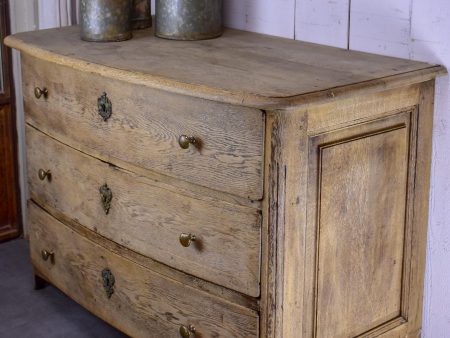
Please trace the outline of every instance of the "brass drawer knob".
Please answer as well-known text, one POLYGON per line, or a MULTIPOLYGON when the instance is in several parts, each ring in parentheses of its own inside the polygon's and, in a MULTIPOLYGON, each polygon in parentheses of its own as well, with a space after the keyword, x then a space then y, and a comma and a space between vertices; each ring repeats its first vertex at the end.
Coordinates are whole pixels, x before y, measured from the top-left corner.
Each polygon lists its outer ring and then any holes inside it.
POLYGON ((44 249, 41 252, 42 259, 45 261, 48 261, 50 258, 50 261, 53 265, 54 263, 54 256, 55 256, 54 252, 44 249))
POLYGON ((35 87, 34 92, 35 97, 38 99, 39 99, 43 96, 45 98, 47 98, 48 94, 48 90, 44 87, 44 88, 35 87))
POLYGON ((195 332, 196 330, 194 326, 192 325, 187 326, 182 325, 181 327, 180 325, 180 329, 179 331, 182 338, 188 338, 195 337, 195 332))
POLYGON ((50 179, 51 175, 51 174, 50 170, 39 169, 38 172, 38 176, 40 180, 50 179))
POLYGON ((180 146, 183 149, 188 149, 190 144, 194 145, 197 145, 198 143, 195 137, 191 136, 181 135, 179 138, 178 142, 180 146))
POLYGON ((185 247, 189 247, 192 243, 192 242, 196 241, 196 236, 192 234, 190 234, 182 233, 179 238, 179 240, 182 246, 185 247))

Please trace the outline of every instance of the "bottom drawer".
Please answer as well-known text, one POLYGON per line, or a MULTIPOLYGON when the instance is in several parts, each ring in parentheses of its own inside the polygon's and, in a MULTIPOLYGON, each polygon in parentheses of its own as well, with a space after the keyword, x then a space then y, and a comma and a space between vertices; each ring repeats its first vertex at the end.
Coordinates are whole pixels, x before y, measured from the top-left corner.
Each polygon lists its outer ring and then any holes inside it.
POLYGON ((83 237, 51 216, 30 201, 29 210, 30 240, 31 259, 34 267, 41 275, 77 302, 107 322, 133 337, 180 337, 180 329, 192 325, 195 329, 195 335, 186 333, 185 337, 257 337, 259 320, 256 312, 242 307, 165 277, 116 254, 83 237), (44 259, 42 249, 54 254, 44 259))

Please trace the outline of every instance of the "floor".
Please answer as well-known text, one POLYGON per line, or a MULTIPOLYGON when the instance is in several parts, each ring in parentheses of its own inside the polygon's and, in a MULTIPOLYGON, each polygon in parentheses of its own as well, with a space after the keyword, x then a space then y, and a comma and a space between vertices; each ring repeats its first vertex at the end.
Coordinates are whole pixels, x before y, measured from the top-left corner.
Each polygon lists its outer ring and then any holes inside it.
POLYGON ((28 246, 27 241, 21 239, 0 244, 0 338, 54 338, 87 338, 91 337, 100 338, 106 337, 111 338, 122 338, 127 337, 85 310, 54 287, 48 286, 44 289, 35 292, 32 270, 28 257, 28 246))

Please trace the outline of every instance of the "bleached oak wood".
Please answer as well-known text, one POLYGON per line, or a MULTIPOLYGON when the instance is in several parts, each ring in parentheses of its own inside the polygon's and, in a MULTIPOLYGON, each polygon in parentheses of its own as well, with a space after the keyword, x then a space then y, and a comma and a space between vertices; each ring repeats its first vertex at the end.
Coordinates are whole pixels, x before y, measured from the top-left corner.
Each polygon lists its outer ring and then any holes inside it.
POLYGON ((408 311, 402 308, 402 302, 408 299, 408 279, 410 259, 409 253, 410 221, 407 208, 411 200, 406 200, 408 185, 409 152, 415 155, 415 134, 410 146, 410 120, 414 119, 410 112, 376 122, 314 137, 310 140, 310 179, 311 191, 316 190, 317 197, 309 201, 313 206, 308 214, 317 218, 315 226, 315 248, 316 252, 314 273, 315 303, 315 336, 355 337, 393 320, 406 321, 408 311))
MULTIPOLYGON (((106 252, 138 264, 184 285, 242 306, 259 316, 259 335, 264 338, 393 337, 398 338, 415 337, 420 335, 424 246, 428 186, 432 96, 432 79, 446 70, 441 67, 353 52, 230 30, 220 39, 192 43, 160 41, 141 31, 135 40, 119 44, 88 45, 78 40, 75 28, 26 34, 8 39, 8 43, 23 50, 31 64, 43 64, 46 72, 51 73, 51 66, 63 70, 64 81, 56 81, 51 93, 69 93, 57 99, 65 114, 61 114, 47 102, 32 100, 31 83, 27 92, 28 123, 45 134, 42 139, 51 138, 85 154, 80 155, 94 170, 109 165, 119 167, 112 176, 122 186, 127 185, 118 177, 129 177, 128 186, 150 184, 147 188, 168 200, 172 196, 186 196, 193 204, 192 214, 182 212, 188 225, 197 216, 199 223, 218 228, 212 217, 222 207, 225 219, 236 220, 229 212, 243 213, 245 224, 253 224, 258 211, 262 212, 260 298, 254 298, 208 281, 213 277, 198 278, 198 270, 187 273, 173 269, 134 251, 134 236, 129 243, 118 243, 90 230, 71 216, 74 210, 46 202, 36 194, 32 197, 39 205, 90 242, 105 248, 106 252), (235 185, 227 187, 225 178, 217 181, 218 167, 195 173, 194 178, 207 177, 201 182, 166 173, 166 168, 155 170, 164 159, 156 157, 153 169, 145 168, 142 162, 112 156, 107 146, 95 147, 95 137, 104 132, 105 125, 99 124, 80 135, 65 125, 66 116, 93 116, 73 96, 89 97, 78 81, 69 81, 66 72, 83 79, 97 79, 102 86, 120 84, 124 86, 118 105, 131 113, 120 121, 130 121, 141 115, 132 105, 150 94, 168 113, 154 114, 153 125, 132 129, 128 123, 117 124, 123 144, 136 142, 131 133, 169 128, 177 123, 167 119, 173 109, 187 127, 201 125, 214 131, 229 116, 238 120, 247 114, 257 120, 232 124, 230 128, 238 128, 236 141, 260 132, 259 155, 261 165, 259 201, 250 200, 235 185), (214 107, 200 118, 189 110, 193 107, 214 107), (95 157, 106 165, 84 159, 88 156, 95 157)), ((155 218, 172 214, 165 205, 155 204, 155 218)), ((29 66, 28 72, 38 81, 43 75, 29 66)), ((225 223, 218 239, 234 228, 225 223)), ((135 224, 131 213, 122 222, 135 224)), ((60 167, 68 174, 73 171, 61 162, 60 167)), ((134 196, 122 188, 119 196, 134 196)), ((246 337, 255 337, 258 333, 248 331, 246 337)), ((242 246, 234 239, 232 248, 242 246)), ((69 196, 62 201, 77 200, 69 196)), ((80 117, 76 123, 87 123, 80 117)), ((154 201, 150 196, 142 201, 154 201)), ((71 128, 79 127, 72 121, 71 128)))
MULTIPOLYGON (((64 135, 58 135, 58 141, 85 154, 96 158, 106 163, 123 168, 128 171, 147 177, 156 182, 162 187, 185 194, 191 194, 197 196, 201 196, 201 198, 212 202, 221 201, 261 210, 261 201, 256 201, 234 195, 221 192, 197 185, 161 174, 115 158, 113 158, 93 149, 86 145, 76 142, 64 135)), ((50 137, 54 138, 51 132, 49 132, 45 126, 39 129, 39 130, 50 137)), ((26 123, 25 125, 33 126, 35 128, 33 125, 26 123)))
POLYGON ((31 198, 54 208, 99 234, 140 253, 177 269, 255 297, 259 296, 260 289, 259 282, 261 216, 258 210, 239 206, 220 201, 209 201, 193 194, 181 194, 174 189, 168 190, 156 182, 85 155, 59 143, 31 127, 27 127, 28 179, 31 198), (106 215, 102 207, 99 187, 106 183, 111 190, 113 195, 110 212, 106 215), (181 233, 196 234, 197 240, 188 248, 183 247, 178 240, 181 233), (43 168, 51 171, 51 179, 42 181, 38 178, 38 171, 43 168))
POLYGON ((433 80, 422 84, 420 90, 418 133, 417 142, 417 153, 416 174, 414 182, 415 186, 415 194, 413 214, 414 220, 414 230, 411 240, 412 252, 411 277, 411 292, 409 307, 411 314, 409 320, 411 324, 408 331, 412 335, 415 331, 420 332, 422 323, 424 278, 425 270, 425 260, 427 237, 428 214, 429 206, 428 200, 430 185, 431 157, 434 103, 434 98, 435 84, 433 80))
POLYGON ((258 328, 258 317, 257 313, 159 275, 119 256, 90 241, 50 216, 32 202, 29 206, 31 245, 30 249, 32 262, 39 274, 96 315, 107 320, 114 326, 133 337, 179 337, 179 329, 181 325, 194 325, 199 337, 243 337, 257 336, 258 328), (108 298, 103 286, 102 271, 107 267, 115 276, 114 293, 108 298), (41 254, 42 249, 54 252, 54 265, 50 259, 43 261, 41 254))
POLYGON ((340 99, 327 103, 315 105, 308 107, 308 134, 318 134, 322 131, 328 130, 342 126, 348 125, 349 121, 356 123, 384 116, 391 115, 393 111, 410 107, 415 106, 418 102, 420 87, 419 85, 413 85, 394 90, 388 90, 372 94, 366 95, 363 100, 357 96, 345 99, 340 99))
POLYGON ((177 281, 183 284, 191 286, 231 302, 256 311, 259 311, 259 299, 254 298, 196 277, 170 267, 140 254, 135 251, 108 239, 91 230, 70 218, 61 212, 38 200, 35 195, 33 202, 50 215, 71 228, 82 236, 96 243, 117 255, 125 258, 166 277, 177 281))
POLYGON ((389 331, 408 321, 407 332, 418 323, 410 319, 412 313, 409 304, 410 299, 418 300, 410 292, 410 286, 414 279, 410 274, 410 266, 415 263, 414 253, 416 249, 411 242, 414 233, 427 225, 415 223, 412 215, 414 196, 415 164, 417 132, 417 114, 413 111, 347 128, 310 137, 310 149, 308 194, 307 263, 305 290, 308 307, 304 317, 307 324, 306 334, 319 337, 328 336, 332 333, 338 337, 356 336, 360 335, 374 337, 389 331), (326 163, 333 158, 343 163, 326 163), (364 155, 366 159, 356 159, 364 155))
POLYGON ((443 68, 428 64, 356 52, 229 29, 220 39, 192 42, 174 42, 155 38, 150 30, 137 31, 133 39, 125 43, 94 44, 80 41, 78 27, 69 27, 16 35, 5 38, 5 44, 35 57, 94 74, 182 94, 241 105, 262 108, 288 107, 293 105, 302 95, 338 87, 344 87, 363 82, 374 90, 386 84, 387 79, 382 82, 372 81, 386 78, 394 80, 400 74, 417 72, 434 76, 443 68))
POLYGON ((123 82, 109 80, 83 72, 78 72, 68 68, 57 67, 53 64, 25 56, 22 58, 24 98, 27 121, 41 129, 45 129, 57 138, 61 135, 67 136, 76 143, 81 143, 108 156, 120 159, 157 172, 204 186, 255 200, 262 199, 263 128, 264 117, 261 111, 249 108, 237 107, 156 91, 139 86, 131 86, 123 82), (105 122, 98 113, 97 100, 105 91, 112 103, 112 116, 105 122), (194 136, 199 144, 183 150, 178 144, 178 140, 181 135, 194 136), (34 95, 35 86, 48 88, 48 99, 36 99, 34 95), (72 86, 63 86, 70 82, 72 86))
POLYGON ((261 307, 261 337, 296 337, 301 336, 303 322, 299 318, 303 308, 303 294, 299 288, 304 277, 304 268, 303 249, 305 245, 303 233, 306 220, 305 206, 306 202, 307 165, 307 117, 306 110, 300 110, 287 114, 282 111, 267 111, 266 146, 266 185, 268 189, 263 202, 263 250, 261 292, 262 296, 261 307))
MULTIPOLYGON (((339 256, 322 257, 323 264, 328 264, 328 268, 318 268, 310 259, 316 255, 314 226, 306 226, 317 222, 313 210, 306 208, 306 203, 314 203, 314 198, 298 187, 306 187, 305 174, 314 175, 314 170, 305 168, 305 162, 318 165, 312 153, 304 156, 309 140, 321 138, 328 147, 327 136, 340 134, 343 140, 347 140, 352 133, 364 134, 380 121, 386 121, 397 129, 401 124, 394 122, 400 116, 406 116, 405 125, 410 129, 397 135, 390 141, 391 135, 384 140, 378 136, 374 140, 393 142, 396 146, 384 151, 380 149, 381 163, 378 182, 373 174, 369 178, 378 184, 373 187, 384 189, 386 198, 376 199, 372 207, 357 217, 365 217, 382 229, 386 222, 376 223, 376 217, 372 217, 374 207, 379 208, 381 218, 396 214, 389 231, 394 231, 397 235, 388 236, 383 244, 388 252, 400 257, 404 262, 395 274, 389 265, 380 265, 373 270, 385 283, 397 296, 382 301, 390 292, 379 287, 381 297, 375 297, 373 303, 355 298, 352 306, 359 302, 363 306, 357 316, 345 315, 348 304, 330 312, 337 316, 343 316, 339 323, 350 323, 355 319, 357 324, 349 324, 352 330, 363 324, 364 315, 374 321, 373 325, 365 325, 361 337, 415 337, 419 335, 421 319, 410 305, 423 299, 413 291, 416 278, 423 278, 423 272, 413 271, 409 264, 414 265, 421 249, 414 244, 415 232, 426 232, 426 221, 417 222, 413 214, 417 203, 427 206, 427 199, 416 195, 414 182, 417 178, 415 156, 420 157, 427 153, 415 145, 422 135, 418 133, 422 124, 430 125, 420 118, 421 100, 419 95, 421 88, 414 85, 397 90, 350 99, 334 100, 334 104, 308 105, 289 112, 267 112, 266 171, 269 177, 265 183, 269 188, 263 204, 263 254, 263 267, 261 317, 261 331, 265 337, 345 337, 357 335, 356 332, 339 335, 335 324, 325 318, 323 328, 330 331, 315 332, 314 315, 317 301, 315 279, 317 272, 327 275, 321 281, 331 283, 337 274, 331 269, 339 256), (376 320, 378 314, 368 314, 378 308, 381 315, 390 301, 394 310, 398 305, 399 315, 389 320, 388 315, 384 323, 376 320), (389 203, 388 214, 382 206, 388 197, 398 199, 400 203, 389 203), (388 177, 381 173, 393 169, 396 162, 402 169, 388 177), (391 187, 383 186, 382 180, 391 179, 391 187), (391 284, 387 278, 393 278, 397 284, 391 284), (401 202, 408 202, 401 212, 401 202), (388 160, 399 153, 399 158, 388 160), (408 185, 404 182, 407 174, 408 185), (265 313, 271 313, 266 319, 265 313), (401 185, 402 179, 406 186, 401 185)), ((338 198, 329 206, 336 208, 339 199, 345 206, 346 200, 343 196, 346 192, 362 189, 360 180, 339 180, 337 175, 346 173, 344 166, 355 166, 354 161, 345 161, 345 157, 336 154, 335 160, 342 161, 341 165, 330 166, 334 179, 327 184, 328 189, 340 190, 337 194, 323 193, 322 198, 338 198)), ((345 303, 357 295, 359 289, 355 283, 362 282, 362 293, 366 298, 371 295, 366 288, 374 288, 372 281, 365 283, 360 279, 350 278, 343 284, 353 293, 334 299, 345 303)), ((337 245, 345 250, 357 252, 351 240, 330 241, 330 245, 337 245)), ((371 153, 365 145, 360 153, 375 163, 378 152, 371 153)), ((343 223, 337 218, 330 218, 331 229, 338 229, 343 223)), ((337 283, 324 288, 328 294, 338 293, 337 283)), ((309 177, 308 186, 313 187, 317 185, 317 179, 309 177)), ((370 246, 370 240, 377 241, 378 236, 365 238, 365 245, 370 246)), ((373 254, 362 255, 368 265, 373 254)), ((328 304, 318 314, 325 317, 328 304)), ((350 256, 343 260, 351 266, 350 256)), ((324 246, 322 250, 330 250, 330 246, 324 246)), ((432 93, 427 98, 432 101, 432 93)), ((431 146, 428 142, 428 155, 431 146)), ((357 236, 358 230, 351 235, 357 236)))

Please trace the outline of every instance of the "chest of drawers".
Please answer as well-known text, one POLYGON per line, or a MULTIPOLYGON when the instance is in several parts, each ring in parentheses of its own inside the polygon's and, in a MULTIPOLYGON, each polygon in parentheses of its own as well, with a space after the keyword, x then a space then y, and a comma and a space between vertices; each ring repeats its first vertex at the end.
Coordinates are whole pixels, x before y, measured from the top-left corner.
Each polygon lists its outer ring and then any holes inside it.
POLYGON ((99 44, 80 41, 77 27, 18 34, 7 38, 6 44, 21 51, 24 103, 26 114, 29 202, 28 219, 31 257, 37 282, 49 281, 92 312, 132 337, 319 337, 413 337, 420 335, 430 167, 434 77, 446 71, 439 66, 353 52, 228 29, 220 39, 194 42, 175 42, 154 38, 151 31, 137 32, 133 41, 99 44))

